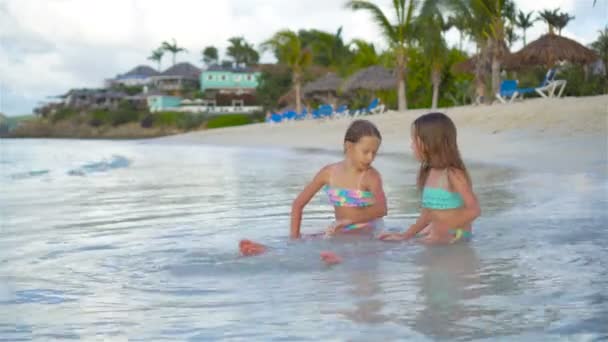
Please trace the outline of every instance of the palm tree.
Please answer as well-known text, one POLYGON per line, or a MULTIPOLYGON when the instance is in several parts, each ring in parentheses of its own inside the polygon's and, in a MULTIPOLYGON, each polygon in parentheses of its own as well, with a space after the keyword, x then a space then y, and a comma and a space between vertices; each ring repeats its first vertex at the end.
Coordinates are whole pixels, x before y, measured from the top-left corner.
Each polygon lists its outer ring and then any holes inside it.
POLYGON ((437 0, 425 0, 419 15, 414 22, 414 33, 418 38, 417 40, 421 47, 423 53, 430 65, 431 69, 431 83, 433 88, 432 103, 431 108, 436 110, 438 103, 440 86, 443 67, 444 67, 448 50, 443 34, 451 28, 451 23, 445 21, 438 6, 437 0))
POLYGON ((475 75, 478 96, 484 97, 485 91, 485 86, 484 77, 485 73, 483 66, 487 63, 487 59, 491 57, 492 89, 492 94, 496 94, 498 90, 500 81, 500 68, 502 56, 505 52, 505 12, 509 13, 510 7, 510 0, 453 0, 448 3, 457 14, 466 18, 468 23, 468 30, 476 43, 478 52, 481 57, 477 59, 475 75))
POLYGON ((352 60, 350 64, 353 70, 357 70, 376 65, 380 64, 380 56, 376 53, 375 47, 373 43, 369 43, 363 40, 359 39, 354 39, 349 45, 353 46, 353 55, 352 60))
POLYGON ((302 73, 307 67, 311 65, 313 56, 310 49, 304 47, 300 39, 296 33, 290 30, 285 30, 277 32, 273 37, 262 44, 262 50, 273 50, 276 57, 279 62, 287 65, 292 71, 292 82, 296 98, 296 109, 297 113, 301 113, 301 87, 302 73))
POLYGON ((207 46, 202 52, 202 57, 203 55, 202 61, 208 66, 218 64, 218 51, 216 47, 212 46, 207 46))
POLYGON ((558 30, 558 35, 562 36, 561 35, 561 31, 571 20, 575 19, 575 16, 571 16, 567 13, 563 12, 563 13, 558 14, 555 19, 555 26, 558 30))
POLYGON ((531 28, 537 19, 532 19, 532 14, 533 16, 534 11, 528 12, 527 14, 522 11, 519 11, 515 21, 516 26, 522 29, 523 33, 523 45, 526 46, 526 33, 527 29, 531 28))
POLYGON ((517 41, 520 37, 517 34, 512 26, 507 26, 505 29, 505 39, 509 48, 511 48, 513 43, 517 41))
POLYGON ((451 27, 455 27, 459 32, 459 42, 458 49, 462 51, 462 45, 466 34, 468 25, 467 19, 465 16, 457 15, 455 16, 449 17, 448 21, 448 25, 451 27))
POLYGON ((515 22, 517 13, 515 4, 513 0, 505 0, 505 2, 502 9, 502 16, 508 20, 510 24, 514 24, 515 22))
POLYGON ((255 50, 251 44, 247 43, 243 37, 233 37, 228 40, 230 44, 227 49, 227 56, 231 57, 236 65, 237 66, 245 66, 257 63, 259 60, 259 53, 255 50))
POLYGON ((177 53, 181 52, 185 52, 188 51, 184 48, 178 46, 175 39, 173 37, 172 39, 172 44, 166 41, 162 41, 162 49, 164 50, 172 53, 172 65, 176 65, 176 57, 177 53))
POLYGON ((312 49, 313 57, 313 64, 325 66, 341 74, 345 74, 350 64, 351 53, 342 38, 342 27, 339 27, 335 34, 315 29, 309 30, 299 30, 298 35, 304 47, 308 46, 312 49))
POLYGON ((603 30, 599 30, 599 36, 596 41, 591 44, 591 48, 596 51, 602 60, 604 65, 604 69, 607 74, 608 72, 608 25, 603 30))
POLYGON ((163 51, 165 50, 161 47, 152 51, 152 54, 146 59, 151 60, 157 62, 157 69, 160 73, 161 67, 161 62, 165 51, 163 51))
POLYGON ((544 10, 540 12, 538 17, 537 20, 543 20, 547 23, 548 27, 548 31, 550 34, 554 34, 554 28, 556 27, 556 23, 558 15, 560 9, 558 8, 551 11, 552 10, 544 10))
POLYGON ((410 36, 413 14, 415 7, 415 0, 393 0, 393 7, 395 16, 397 21, 392 24, 387 17, 377 5, 365 0, 352 0, 346 3, 346 7, 355 11, 360 10, 364 10, 369 12, 378 26, 381 30, 390 47, 394 50, 396 59, 396 73, 398 85, 398 110, 402 111, 407 109, 406 90, 406 83, 405 78, 407 71, 407 52, 409 44, 412 39, 410 36))

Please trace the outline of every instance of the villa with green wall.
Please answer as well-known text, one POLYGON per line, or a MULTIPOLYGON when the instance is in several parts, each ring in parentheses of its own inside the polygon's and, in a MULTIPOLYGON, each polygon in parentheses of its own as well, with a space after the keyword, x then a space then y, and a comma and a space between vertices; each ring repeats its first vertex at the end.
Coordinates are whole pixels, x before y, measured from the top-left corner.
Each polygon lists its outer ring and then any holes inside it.
POLYGON ((253 93, 258 85, 258 80, 260 73, 251 69, 235 68, 224 68, 220 66, 212 66, 201 72, 200 79, 200 90, 203 92, 210 90, 216 90, 225 93, 253 93))

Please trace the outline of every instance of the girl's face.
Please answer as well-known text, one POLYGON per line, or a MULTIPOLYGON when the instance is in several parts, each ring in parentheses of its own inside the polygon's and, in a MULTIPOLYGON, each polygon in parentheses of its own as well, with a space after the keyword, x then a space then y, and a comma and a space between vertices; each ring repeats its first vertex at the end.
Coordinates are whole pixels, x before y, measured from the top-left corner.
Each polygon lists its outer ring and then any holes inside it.
POLYGON ((380 146, 381 141, 377 137, 371 136, 365 136, 360 139, 357 143, 346 142, 346 150, 347 156, 353 163, 356 168, 360 170, 365 170, 369 169, 376 156, 378 150, 380 146))
POLYGON ((423 162, 421 147, 421 143, 420 139, 416 136, 414 129, 412 127, 410 137, 410 147, 415 157, 419 162, 423 162))

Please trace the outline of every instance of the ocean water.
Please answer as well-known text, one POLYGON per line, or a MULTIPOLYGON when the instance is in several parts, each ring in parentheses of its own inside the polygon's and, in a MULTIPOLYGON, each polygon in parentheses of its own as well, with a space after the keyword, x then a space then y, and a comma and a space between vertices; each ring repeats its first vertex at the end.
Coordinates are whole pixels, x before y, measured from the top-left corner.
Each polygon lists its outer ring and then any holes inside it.
MULTIPOLYGON (((483 213, 475 225, 475 239, 469 244, 430 248, 413 243, 393 244, 367 240, 321 240, 291 243, 288 239, 290 202, 321 166, 340 159, 340 154, 311 150, 263 149, 171 144, 148 141, 0 140, 0 341, 58 340, 295 341, 454 340, 569 340, 596 341, 608 339, 608 176, 604 173, 531 173, 483 165, 469 164, 483 213), (238 257, 237 243, 243 237, 267 243, 271 249, 266 255, 249 258, 238 257), (322 250, 333 250, 344 257, 344 263, 328 268, 318 258, 322 250)), ((399 155, 381 154, 374 165, 382 172, 389 203, 388 228, 405 228, 416 219, 415 162, 399 155)), ((332 219, 332 210, 320 194, 306 207, 303 232, 320 232, 332 219)))

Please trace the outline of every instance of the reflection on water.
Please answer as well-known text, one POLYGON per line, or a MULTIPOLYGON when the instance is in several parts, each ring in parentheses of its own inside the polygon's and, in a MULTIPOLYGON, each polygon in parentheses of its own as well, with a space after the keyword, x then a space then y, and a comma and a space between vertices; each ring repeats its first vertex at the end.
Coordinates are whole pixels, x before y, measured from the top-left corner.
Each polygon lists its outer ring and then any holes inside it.
MULTIPOLYGON (((598 339, 607 338, 608 236, 605 229, 608 218, 608 182, 605 175, 585 174, 522 173, 480 165, 469 165, 484 214, 475 225, 474 242, 442 248, 426 248, 415 243, 391 244, 357 238, 293 242, 287 239, 291 201, 321 166, 340 158, 340 154, 319 151, 265 150, 109 141, 0 140, 0 339, 13 340, 224 340, 436 340, 505 339, 509 340, 598 339), (237 241, 242 238, 261 240, 271 247, 270 253, 254 258, 242 258, 237 255, 237 241), (329 268, 319 260, 319 252, 330 249, 343 257, 345 263, 329 268)), ((415 220, 418 209, 414 162, 397 155, 380 155, 375 166, 383 173, 389 204, 388 228, 403 229, 415 220)), ((309 233, 323 230, 333 214, 324 197, 316 196, 306 209, 303 230, 309 233)))

